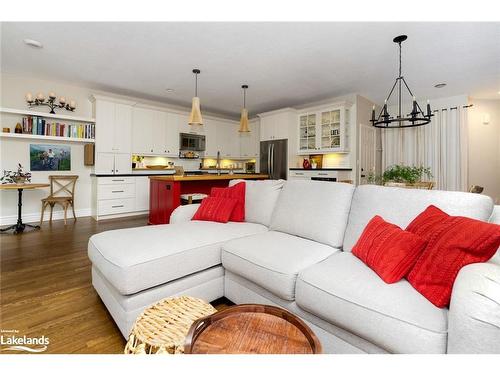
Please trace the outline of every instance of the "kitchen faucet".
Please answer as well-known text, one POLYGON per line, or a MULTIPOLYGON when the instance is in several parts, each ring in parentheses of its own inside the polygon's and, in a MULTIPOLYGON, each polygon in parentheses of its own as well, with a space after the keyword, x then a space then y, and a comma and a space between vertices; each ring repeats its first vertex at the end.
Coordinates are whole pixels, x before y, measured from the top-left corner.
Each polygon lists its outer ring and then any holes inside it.
POLYGON ((220 151, 217 151, 217 162, 216 160, 217 175, 219 176, 221 175, 220 160, 220 151))

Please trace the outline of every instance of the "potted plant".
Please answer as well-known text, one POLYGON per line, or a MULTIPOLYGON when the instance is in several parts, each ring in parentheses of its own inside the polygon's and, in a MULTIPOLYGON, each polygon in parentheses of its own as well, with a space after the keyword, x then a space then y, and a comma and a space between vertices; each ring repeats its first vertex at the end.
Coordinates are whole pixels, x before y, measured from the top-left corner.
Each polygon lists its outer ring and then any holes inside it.
POLYGON ((429 167, 417 166, 394 165, 387 168, 381 176, 377 176, 375 173, 371 173, 368 177, 368 182, 376 184, 392 186, 405 186, 414 184, 423 181, 424 178, 429 179, 433 177, 429 167))

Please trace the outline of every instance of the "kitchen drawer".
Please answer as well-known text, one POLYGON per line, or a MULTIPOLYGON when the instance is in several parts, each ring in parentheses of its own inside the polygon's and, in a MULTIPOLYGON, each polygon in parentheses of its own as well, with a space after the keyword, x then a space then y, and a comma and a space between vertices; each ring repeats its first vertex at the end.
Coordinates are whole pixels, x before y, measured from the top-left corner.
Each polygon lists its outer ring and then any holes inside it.
POLYGON ((98 185, 104 185, 123 184, 135 184, 135 177, 127 177, 115 176, 113 177, 98 177, 97 180, 98 185))
POLYGON ((123 199, 117 199, 99 200, 97 204, 98 208, 98 215, 106 215, 119 214, 127 212, 133 212, 135 209, 135 198, 125 198, 123 199))
POLYGON ((301 171, 294 170, 290 170, 289 172, 289 176, 293 178, 310 179, 311 177, 330 178, 337 178, 338 176, 338 172, 336 171, 314 170, 299 170, 301 171))
POLYGON ((135 198, 136 184, 116 184, 104 185, 98 185, 98 200, 107 199, 130 198, 135 198))

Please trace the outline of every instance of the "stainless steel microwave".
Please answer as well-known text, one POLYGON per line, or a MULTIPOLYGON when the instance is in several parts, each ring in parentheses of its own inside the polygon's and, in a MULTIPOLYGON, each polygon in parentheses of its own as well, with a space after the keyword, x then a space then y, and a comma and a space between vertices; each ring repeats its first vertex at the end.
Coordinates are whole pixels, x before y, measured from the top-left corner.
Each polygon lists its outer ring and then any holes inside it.
POLYGON ((180 150, 195 151, 205 151, 206 147, 206 139, 204 135, 193 134, 189 133, 180 133, 180 150))

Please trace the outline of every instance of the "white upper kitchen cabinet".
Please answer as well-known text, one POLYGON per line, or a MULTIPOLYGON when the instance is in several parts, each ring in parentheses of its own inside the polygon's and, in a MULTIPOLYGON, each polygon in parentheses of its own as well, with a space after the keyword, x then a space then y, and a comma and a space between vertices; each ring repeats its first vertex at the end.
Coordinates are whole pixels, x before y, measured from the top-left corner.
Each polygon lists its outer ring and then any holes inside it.
POLYGON ((110 152, 131 153, 131 145, 132 109, 132 105, 127 103, 115 102, 110 99, 103 99, 99 97, 93 97, 96 122, 96 137, 95 146, 97 152, 110 152))
POLYGON ((165 147, 166 155, 169 156, 174 157, 178 156, 179 152, 179 122, 180 120, 177 114, 167 112, 166 115, 165 142, 165 147))
POLYGON ((151 138, 152 148, 152 153, 155 155, 167 155, 166 139, 167 117, 167 113, 162 111, 158 111, 154 110, 153 113, 152 140, 151 138))
POLYGON ((314 108, 309 109, 299 114, 298 119, 298 155, 304 155, 314 153, 349 152, 349 146, 350 108, 351 104, 347 102, 341 102, 328 107, 314 108))
POLYGON ((240 144, 238 128, 238 124, 235 122, 226 121, 220 120, 222 121, 216 121, 216 140, 217 148, 221 153, 221 157, 225 158, 236 157, 236 158, 240 157, 240 144))
POLYGON ((260 150, 259 123, 258 121, 250 121, 249 124, 250 133, 239 133, 240 141, 240 156, 243 158, 258 158, 260 150))
POLYGON ((289 139, 293 135, 293 131, 296 121, 296 109, 288 108, 278 110, 265 113, 259 114, 260 120, 260 141, 266 141, 280 139, 289 139))
POLYGON ((153 154, 153 148, 152 141, 153 137, 154 115, 154 111, 145 108, 135 107, 133 110, 132 143, 132 154, 153 154))
POLYGON ((174 157, 178 155, 179 132, 178 128, 180 120, 179 115, 163 111, 147 108, 137 107, 133 109, 132 146, 132 153, 142 155, 153 155, 174 157))
POLYGON ((218 149, 217 138, 217 123, 213 119, 205 118, 204 123, 205 130, 204 134, 206 138, 206 147, 204 155, 207 157, 216 157, 218 149))

